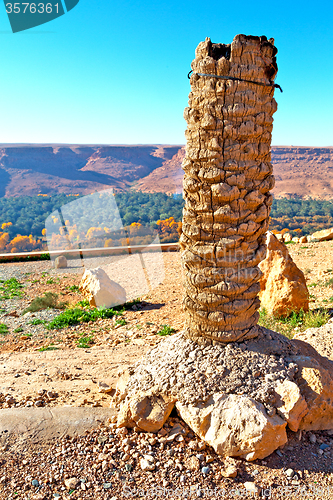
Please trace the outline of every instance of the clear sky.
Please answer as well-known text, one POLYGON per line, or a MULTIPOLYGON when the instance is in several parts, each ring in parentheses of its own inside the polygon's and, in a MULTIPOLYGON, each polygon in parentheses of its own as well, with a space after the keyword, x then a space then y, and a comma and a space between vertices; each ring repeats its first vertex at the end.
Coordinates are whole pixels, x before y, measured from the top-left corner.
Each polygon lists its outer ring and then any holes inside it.
POLYGON ((24 32, 12 34, 3 3, 0 7, 1 74, 0 79, 0 143, 185 144, 183 112, 190 88, 187 77, 197 44, 208 36, 215 42, 230 43, 235 35, 240 33, 273 37, 278 50, 277 58, 279 69, 276 81, 283 89, 283 95, 277 90, 275 94, 279 109, 274 116, 273 145, 333 146, 333 0, 311 2, 304 0, 251 1, 246 0, 205 2, 196 0, 147 1, 125 0, 81 0, 75 8, 63 16, 47 24, 24 32))

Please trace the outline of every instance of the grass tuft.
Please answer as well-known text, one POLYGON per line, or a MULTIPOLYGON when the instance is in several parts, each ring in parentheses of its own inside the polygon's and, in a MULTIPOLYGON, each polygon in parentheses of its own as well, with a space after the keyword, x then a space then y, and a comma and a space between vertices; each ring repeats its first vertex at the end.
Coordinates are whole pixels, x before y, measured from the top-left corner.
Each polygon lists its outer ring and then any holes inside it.
POLYGON ((302 310, 299 312, 292 311, 288 316, 282 317, 276 317, 269 315, 264 308, 259 310, 260 318, 258 324, 272 330, 282 334, 291 339, 297 331, 303 331, 309 328, 319 327, 327 323, 330 318, 329 312, 325 309, 305 312, 302 310))
POLYGON ((65 309, 66 303, 58 301, 58 295, 51 292, 46 292, 43 297, 38 297, 34 298, 32 302, 22 313, 22 316, 28 312, 37 312, 37 311, 49 308, 60 309, 65 309))
POLYGON ((65 311, 48 323, 47 328, 50 329, 58 329, 65 328, 76 325, 79 323, 85 323, 99 319, 111 318, 116 315, 120 315, 123 313, 110 309, 102 308, 98 309, 94 308, 84 309, 76 307, 74 308, 65 310, 65 311))
POLYGON ((168 325, 161 325, 161 331, 160 329, 157 333, 157 335, 164 336, 168 336, 175 332, 175 329, 171 327, 168 325))
POLYGON ((0 323, 0 335, 7 335, 8 333, 8 326, 3 323, 0 323))
POLYGON ((5 300, 17 298, 21 298, 24 294, 21 289, 23 288, 23 285, 15 278, 11 278, 7 280, 0 280, 0 300, 5 300))

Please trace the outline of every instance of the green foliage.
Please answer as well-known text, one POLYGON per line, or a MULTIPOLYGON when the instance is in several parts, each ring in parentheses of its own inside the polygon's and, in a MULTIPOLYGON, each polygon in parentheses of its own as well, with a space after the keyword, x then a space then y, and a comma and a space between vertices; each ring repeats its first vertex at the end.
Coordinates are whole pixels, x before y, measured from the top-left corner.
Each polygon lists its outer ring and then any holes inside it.
POLYGON ((28 312, 37 312, 37 311, 49 308, 60 309, 65 309, 66 303, 58 301, 58 294, 50 292, 45 292, 43 297, 38 297, 34 298, 32 302, 22 313, 22 316, 28 312))
POLYGON ((15 333, 20 333, 24 331, 25 330, 21 327, 19 327, 15 329, 14 332, 15 333))
POLYGON ((54 344, 50 344, 50 345, 42 347, 43 348, 41 348, 37 350, 41 352, 46 351, 51 351, 60 349, 58 348, 54 345, 54 344))
POLYGON ((0 335, 6 335, 8 332, 8 326, 3 323, 0 323, 0 335))
POLYGON ((94 339, 92 335, 84 336, 84 333, 77 342, 77 346, 80 348, 89 348, 92 343, 94 343, 94 339))
POLYGON ((73 292, 77 293, 81 292, 79 290, 79 286, 75 285, 71 285, 73 286, 65 287, 68 289, 73 292))
POLYGON ((319 327, 327 323, 330 318, 330 316, 327 310, 323 309, 305 312, 302 310, 298 313, 294 311, 285 317, 274 317, 268 314, 266 310, 263 308, 259 310, 260 318, 258 324, 267 328, 278 332, 290 338, 294 337, 293 336, 297 327, 298 331, 303 331, 309 328, 315 327, 319 327))
POLYGON ((33 325, 37 325, 46 324, 46 322, 47 321, 43 320, 36 318, 29 322, 29 324, 33 325))
POLYGON ((23 288, 23 286, 17 279, 13 277, 5 281, 6 280, 0 280, 0 300, 4 300, 17 298, 21 298, 24 294, 21 289, 23 288))
POLYGON ((82 300, 78 302, 77 301, 77 306, 82 307, 82 308, 89 307, 90 305, 88 300, 87 299, 83 299, 85 300, 82 300))
POLYGON ((84 309, 76 307, 74 308, 68 309, 48 323, 47 328, 50 329, 57 329, 66 328, 75 325, 79 323, 86 323, 90 321, 95 321, 99 319, 111 318, 116 315, 121 315, 121 312, 116 311, 113 309, 108 309, 104 308, 96 309, 94 308, 84 309))
POLYGON ((117 319, 115 322, 115 325, 119 325, 124 326, 127 324, 126 320, 122 318, 119 318, 121 319, 117 319))
POLYGON ((329 279, 325 282, 325 286, 328 287, 333 287, 333 277, 329 279))
POLYGON ((175 331, 173 328, 168 325, 161 325, 161 329, 157 332, 157 335, 163 336, 167 336, 172 335, 175 331))

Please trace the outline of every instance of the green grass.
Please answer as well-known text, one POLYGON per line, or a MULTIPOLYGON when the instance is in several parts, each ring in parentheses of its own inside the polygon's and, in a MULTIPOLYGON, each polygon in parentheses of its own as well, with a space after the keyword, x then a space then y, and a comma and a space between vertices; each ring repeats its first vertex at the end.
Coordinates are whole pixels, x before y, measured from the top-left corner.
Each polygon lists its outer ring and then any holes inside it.
POLYGON ((20 333, 24 331, 25 330, 21 327, 19 327, 15 329, 14 332, 15 333, 20 333))
POLYGON ((23 285, 15 278, 11 278, 7 280, 0 280, 0 300, 5 300, 9 299, 20 298, 22 297, 24 293, 21 289, 23 288, 23 285))
POLYGON ((85 300, 82 300, 78 302, 77 303, 76 305, 83 308, 90 307, 89 301, 87 299, 83 299, 85 300))
POLYGON ((79 286, 75 285, 71 285, 73 286, 69 286, 65 288, 68 289, 73 292, 78 293, 80 293, 79 286))
POLYGON ((331 278, 325 282, 325 286, 328 287, 333 287, 333 277, 331 278))
POLYGON ((51 351, 60 349, 53 345, 55 344, 50 344, 50 345, 42 347, 43 348, 41 348, 37 350, 41 352, 46 351, 51 351))
POLYGON ((46 322, 47 321, 43 320, 36 318, 29 322, 29 324, 33 325, 37 325, 46 324, 46 322))
POLYGON ((0 307, 0 314, 3 314, 7 311, 5 309, 1 309, 0 307))
POLYGON ((172 335, 175 331, 173 328, 168 325, 161 325, 161 331, 160 329, 157 333, 157 335, 163 336, 167 336, 172 335))
POLYGON ((79 340, 77 342, 77 347, 82 348, 88 348, 94 343, 94 339, 92 335, 86 336, 83 334, 79 340))
POLYGON ((63 302, 59 302, 57 294, 50 292, 46 292, 43 297, 38 297, 34 298, 30 305, 22 312, 22 316, 28 312, 37 312, 37 311, 49 308, 64 309, 67 304, 63 302))
POLYGON ((289 338, 293 337, 295 333, 295 328, 299 329, 296 331, 303 331, 309 328, 319 327, 327 323, 330 318, 328 311, 324 309, 305 312, 302 310, 297 314, 294 310, 289 316, 283 317, 274 317, 268 314, 265 309, 259 309, 260 318, 258 324, 282 334, 289 338))
POLYGON ((312 283, 308 285, 308 288, 312 287, 316 287, 320 284, 318 283, 312 283))
POLYGON ((0 335, 7 335, 8 331, 8 326, 3 323, 0 323, 0 335))
POLYGON ((117 319, 115 322, 115 325, 119 325, 124 326, 127 324, 126 320, 122 318, 119 318, 121 319, 117 319))
POLYGON ((122 314, 122 311, 117 311, 113 309, 100 308, 100 309, 93 308, 89 308, 85 309, 76 307, 74 308, 68 309, 63 312, 58 316, 48 323, 47 328, 50 329, 57 329, 66 328, 70 326, 73 326, 79 323, 85 323, 99 319, 111 318, 114 316, 122 314))
POLYGON ((46 284, 54 284, 55 282, 53 278, 49 278, 46 282, 46 284))

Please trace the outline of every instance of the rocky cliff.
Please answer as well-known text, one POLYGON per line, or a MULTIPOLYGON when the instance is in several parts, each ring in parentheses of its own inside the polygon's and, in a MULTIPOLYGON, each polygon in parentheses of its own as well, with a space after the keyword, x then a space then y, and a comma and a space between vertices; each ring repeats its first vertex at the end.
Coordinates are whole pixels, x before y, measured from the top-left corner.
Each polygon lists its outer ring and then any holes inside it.
MULTIPOLYGON (((118 190, 136 189, 147 192, 165 192, 169 194, 182 191, 183 172, 181 168, 181 163, 184 156, 184 147, 180 145, 108 145, 0 145, 0 196, 12 196, 59 193, 87 194, 94 191, 112 187, 118 190)), ((296 196, 329 199, 333 199, 333 147, 322 148, 283 146, 276 146, 271 149, 276 183, 273 192, 276 197, 291 197, 296 196)))

